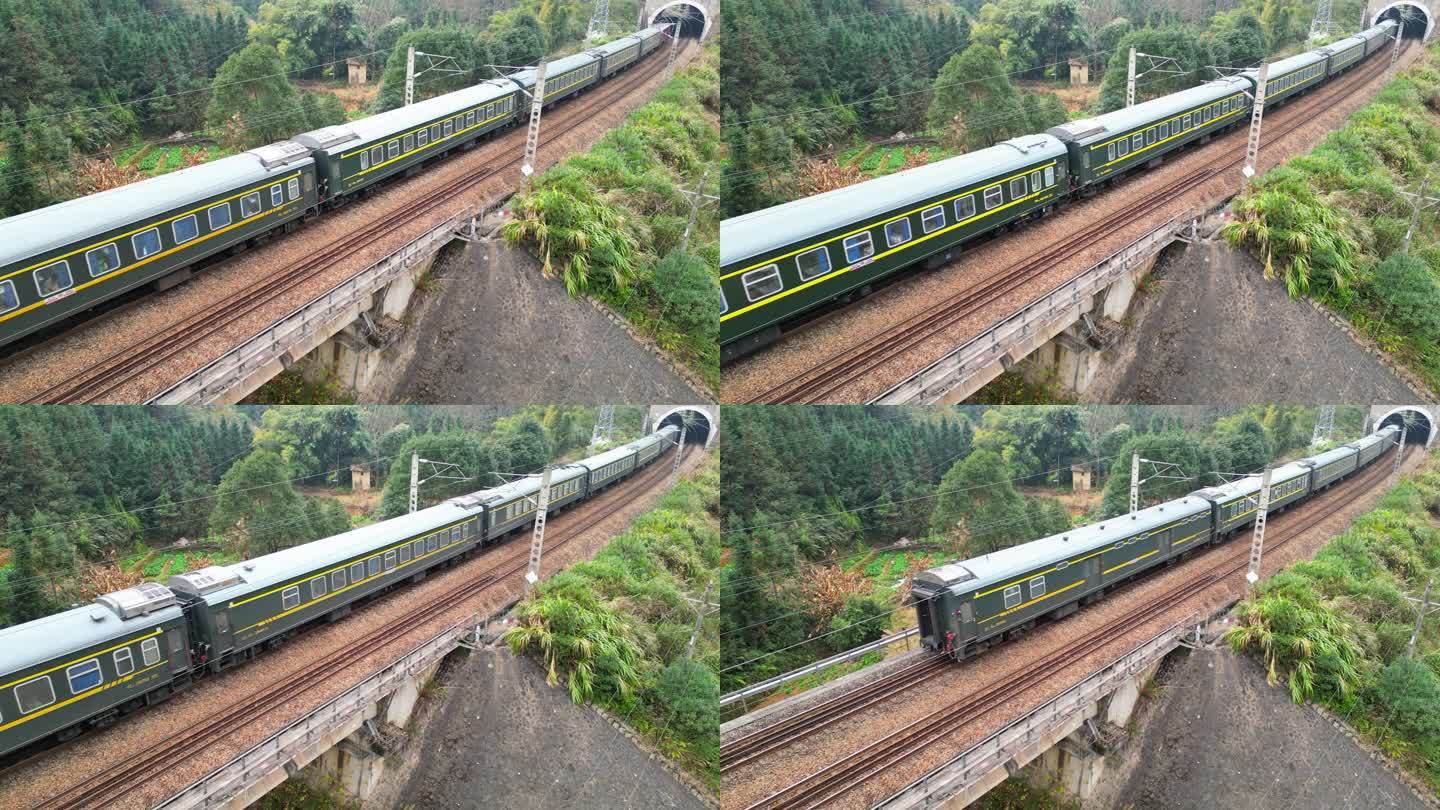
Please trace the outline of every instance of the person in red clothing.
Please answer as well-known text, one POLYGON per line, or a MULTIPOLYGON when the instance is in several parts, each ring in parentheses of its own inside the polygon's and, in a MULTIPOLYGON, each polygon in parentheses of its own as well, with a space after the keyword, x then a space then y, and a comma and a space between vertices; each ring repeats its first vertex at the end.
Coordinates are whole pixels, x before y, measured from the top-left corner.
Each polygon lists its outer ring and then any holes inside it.
POLYGON ((954 635, 953 631, 947 631, 946 636, 946 642, 944 648, 944 652, 948 653, 952 651, 954 635))

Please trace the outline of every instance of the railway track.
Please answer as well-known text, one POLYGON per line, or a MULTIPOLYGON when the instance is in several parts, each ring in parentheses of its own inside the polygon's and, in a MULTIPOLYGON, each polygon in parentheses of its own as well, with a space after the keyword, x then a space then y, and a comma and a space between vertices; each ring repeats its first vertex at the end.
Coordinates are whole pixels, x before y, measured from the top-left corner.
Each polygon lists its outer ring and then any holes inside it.
MULTIPOLYGON (((206 746, 224 738, 318 686, 326 685, 357 661, 384 648, 398 636, 457 607, 462 602, 528 568, 528 546, 483 574, 437 594, 426 601, 285 677, 260 692, 212 713, 203 721, 169 737, 151 749, 143 751, 35 806, 31 810, 73 810, 104 807, 134 793, 136 787, 154 779, 156 775, 176 766, 206 746)), ((567 528, 556 538, 547 537, 547 551, 552 554, 588 529, 614 514, 670 475, 671 466, 663 455, 649 470, 616 489, 596 513, 567 528)), ((682 462, 691 459, 697 448, 687 448, 682 462)))
MULTIPOLYGON (((457 199, 476 185, 506 172, 518 171, 517 142, 523 143, 524 131, 518 127, 509 134, 476 147, 487 159, 484 163, 422 196, 418 204, 403 206, 318 249, 315 253, 291 263, 259 284, 220 300, 163 328, 140 343, 114 351, 86 369, 23 400, 27 403, 97 403, 179 354, 196 347, 258 309, 284 297, 320 269, 346 261, 405 224, 433 212, 452 207, 457 199)), ((588 122, 603 109, 630 94, 667 68, 665 59, 653 58, 645 64, 603 84, 598 89, 568 101, 551 112, 539 143, 541 149, 588 122)), ((685 54, 696 46, 685 43, 685 54)))
MULTIPOLYGON (((990 711, 993 707, 1043 685, 1067 667, 1100 650, 1117 637, 1131 631, 1162 615, 1165 611, 1248 569, 1248 547, 1244 547, 1192 578, 1157 595, 1083 637, 1031 663, 1009 680, 996 682, 936 712, 904 726, 854 752, 747 806, 746 810, 767 810, 826 807, 875 776, 990 711)), ((1333 495, 1315 514, 1266 538, 1266 549, 1270 554, 1348 505, 1348 494, 1369 491, 1391 473, 1391 458, 1387 455, 1376 461, 1374 468, 1329 493, 1333 495)))
MULTIPOLYGON (((1137 199, 1089 228, 1083 229, 1047 246, 1020 263, 970 285, 874 337, 839 351, 791 378, 778 383, 750 399, 746 403, 817 403, 857 380, 863 379, 918 345, 1037 278, 1084 247, 1121 232, 1139 217, 1159 211, 1185 194, 1224 173, 1237 169, 1245 162, 1243 150, 1238 157, 1223 164, 1206 166, 1184 176, 1158 194, 1137 199)), ((1268 129, 1263 132, 1262 149, 1311 122, 1306 112, 1324 107, 1382 75, 1388 68, 1388 60, 1382 56, 1342 79, 1272 113, 1268 129), (1274 118, 1289 113, 1277 127, 1274 118)), ((1240 144, 1237 130, 1223 136, 1240 144)))

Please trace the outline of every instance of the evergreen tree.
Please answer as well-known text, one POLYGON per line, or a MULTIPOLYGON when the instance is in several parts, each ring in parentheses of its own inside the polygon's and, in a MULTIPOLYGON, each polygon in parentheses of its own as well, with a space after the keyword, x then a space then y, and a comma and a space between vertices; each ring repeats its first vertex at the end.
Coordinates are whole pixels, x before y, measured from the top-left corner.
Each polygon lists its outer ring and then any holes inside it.
POLYGON ((233 148, 246 149, 284 139, 305 130, 307 121, 297 93, 286 73, 286 63, 275 49, 268 45, 252 43, 225 61, 215 78, 206 115, 206 125, 233 148))

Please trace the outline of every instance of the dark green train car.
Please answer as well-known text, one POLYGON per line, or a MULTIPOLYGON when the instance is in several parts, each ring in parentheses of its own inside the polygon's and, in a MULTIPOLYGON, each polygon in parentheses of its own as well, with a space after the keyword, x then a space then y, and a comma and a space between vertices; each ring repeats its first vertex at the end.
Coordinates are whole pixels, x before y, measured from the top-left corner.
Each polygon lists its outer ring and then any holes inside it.
MULTIPOLYGON (((580 92, 598 81, 602 59, 592 52, 583 52, 547 63, 546 68, 544 105, 548 106, 580 92)), ((535 86, 536 70, 531 68, 507 74, 508 79, 523 88, 528 99, 535 86)))
POLYGON ((185 618, 171 591, 153 582, 99 597, 94 604, 0 630, 0 756, 51 738, 66 739, 91 726, 106 725, 121 714, 161 700, 189 681, 190 657, 185 618))
MULTIPOLYGON (((1299 54, 1270 64, 1267 77, 1265 99, 1266 109, 1278 105, 1328 80, 1327 66, 1329 49, 1320 49, 1299 54)), ((1258 69, 1250 69, 1239 74, 1255 86, 1258 82, 1258 69)))
POLYGON ((1087 189, 1097 182, 1118 176, 1131 169, 1148 164, 1190 143, 1210 136, 1240 122, 1248 120, 1253 82, 1239 77, 1214 81, 1109 113, 1056 126, 1047 131, 1068 145, 1075 188, 1087 189))
POLYGON ((263 646, 273 646, 291 632, 318 618, 336 619, 347 614, 352 603, 408 579, 418 579, 431 568, 477 547, 482 537, 483 508, 463 498, 457 498, 420 511, 225 567, 212 567, 172 577, 168 585, 182 601, 191 621, 196 662, 216 671, 252 657, 263 646))
POLYGON ((1311 469, 1310 491, 1313 493, 1339 481, 1357 470, 1358 452, 1354 447, 1346 445, 1296 462, 1311 469))
POLYGON ((1211 504, 1199 498, 1187 497, 1056 535, 926 571, 913 578, 912 589, 923 644, 958 659, 977 653, 1005 638, 1013 638, 1027 631, 1038 618, 1061 618, 1103 594, 1108 587, 1213 540, 1211 504))
POLYGON ((622 37, 593 49, 589 52, 601 61, 599 72, 601 78, 608 78, 622 70, 627 69, 640 59, 642 41, 637 35, 622 37))
POLYGON ((1065 144, 1050 135, 1032 135, 1007 141, 990 148, 734 218, 721 223, 721 344, 725 359, 745 354, 775 339, 783 323, 925 259, 946 260, 966 242, 1053 206, 1069 189, 1065 144))
POLYGON ((350 195, 385 178, 417 168, 426 161, 514 124, 517 119, 517 90, 504 80, 492 80, 373 116, 299 135, 295 140, 313 150, 324 201, 334 204, 346 201, 350 195))
POLYGON ((316 210, 318 201, 314 161, 302 145, 287 141, 0 220, 0 346, 152 281, 167 286, 183 279, 195 262, 280 228, 291 229, 300 218, 316 210))
MULTIPOLYGON (((541 476, 531 475, 478 494, 485 506, 487 521, 485 539, 486 544, 497 542, 506 534, 519 528, 533 524, 537 510, 541 476)), ((588 494, 585 468, 577 463, 553 469, 546 515, 552 515, 588 494)))
POLYGON ((631 475, 637 468, 638 451, 635 447, 625 445, 583 460, 578 463, 588 470, 587 488, 590 495, 594 495, 609 486, 631 475))
MULTIPOLYGON (((1198 490, 1191 494, 1212 504, 1217 535, 1226 536, 1252 523, 1258 510, 1262 479, 1261 475, 1252 475, 1225 485, 1198 490)), ((1310 467, 1298 462, 1275 468, 1272 473, 1270 498, 1267 512, 1274 513, 1307 496, 1310 492, 1310 467)))

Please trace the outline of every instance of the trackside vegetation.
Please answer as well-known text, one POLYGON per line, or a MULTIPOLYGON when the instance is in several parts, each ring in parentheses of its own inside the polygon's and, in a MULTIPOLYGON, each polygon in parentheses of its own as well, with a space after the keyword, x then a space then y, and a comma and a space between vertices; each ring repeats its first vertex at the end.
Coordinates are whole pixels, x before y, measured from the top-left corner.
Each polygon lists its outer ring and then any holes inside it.
POLYGON ((700 190, 713 195, 718 187, 719 130, 716 118, 719 106, 718 47, 711 45, 615 129, 607 133, 588 153, 567 158, 537 177, 533 191, 518 195, 510 205, 515 217, 502 231, 509 244, 530 246, 536 253, 547 275, 559 275, 572 296, 592 295, 621 313, 635 328, 700 375, 714 391, 719 390, 718 315, 719 222, 716 205, 701 204, 687 250, 680 249, 691 211, 691 200, 679 190, 700 190))
POLYGON ((682 480, 594 557, 539 583, 534 594, 514 609, 518 623, 505 637, 513 652, 533 654, 545 669, 551 685, 565 684, 574 703, 590 702, 621 717, 688 770, 718 787, 719 636, 714 621, 706 622, 692 654, 687 651, 696 613, 685 597, 700 598, 720 561, 719 512, 719 459, 711 453, 696 471, 682 480))
POLYGON ((1433 388, 1440 389, 1440 222, 1432 211, 1422 214, 1408 253, 1403 248, 1411 217, 1411 204, 1402 192, 1417 192, 1429 176, 1431 197, 1440 179, 1433 171, 1440 159, 1440 52, 1432 46, 1423 58, 1388 84, 1372 103, 1354 113, 1344 127, 1328 135, 1311 153, 1274 167, 1231 204, 1235 219, 1222 230, 1230 244, 1250 251, 1263 263, 1266 276, 1281 279, 1292 298, 1309 297, 1335 310, 1388 353, 1405 363, 1433 388))
POLYGON ((1440 463, 1432 455, 1415 474, 1404 476, 1377 504, 1319 552, 1314 559, 1296 564, 1259 583, 1255 595, 1235 606, 1238 623, 1226 636, 1232 649, 1253 655, 1262 662, 1272 683, 1282 684, 1296 703, 1311 702, 1333 710, 1367 738, 1436 788, 1440 790, 1440 624, 1431 617, 1412 657, 1406 651, 1414 625, 1415 607, 1404 595, 1419 597, 1430 579, 1440 576, 1440 463))

